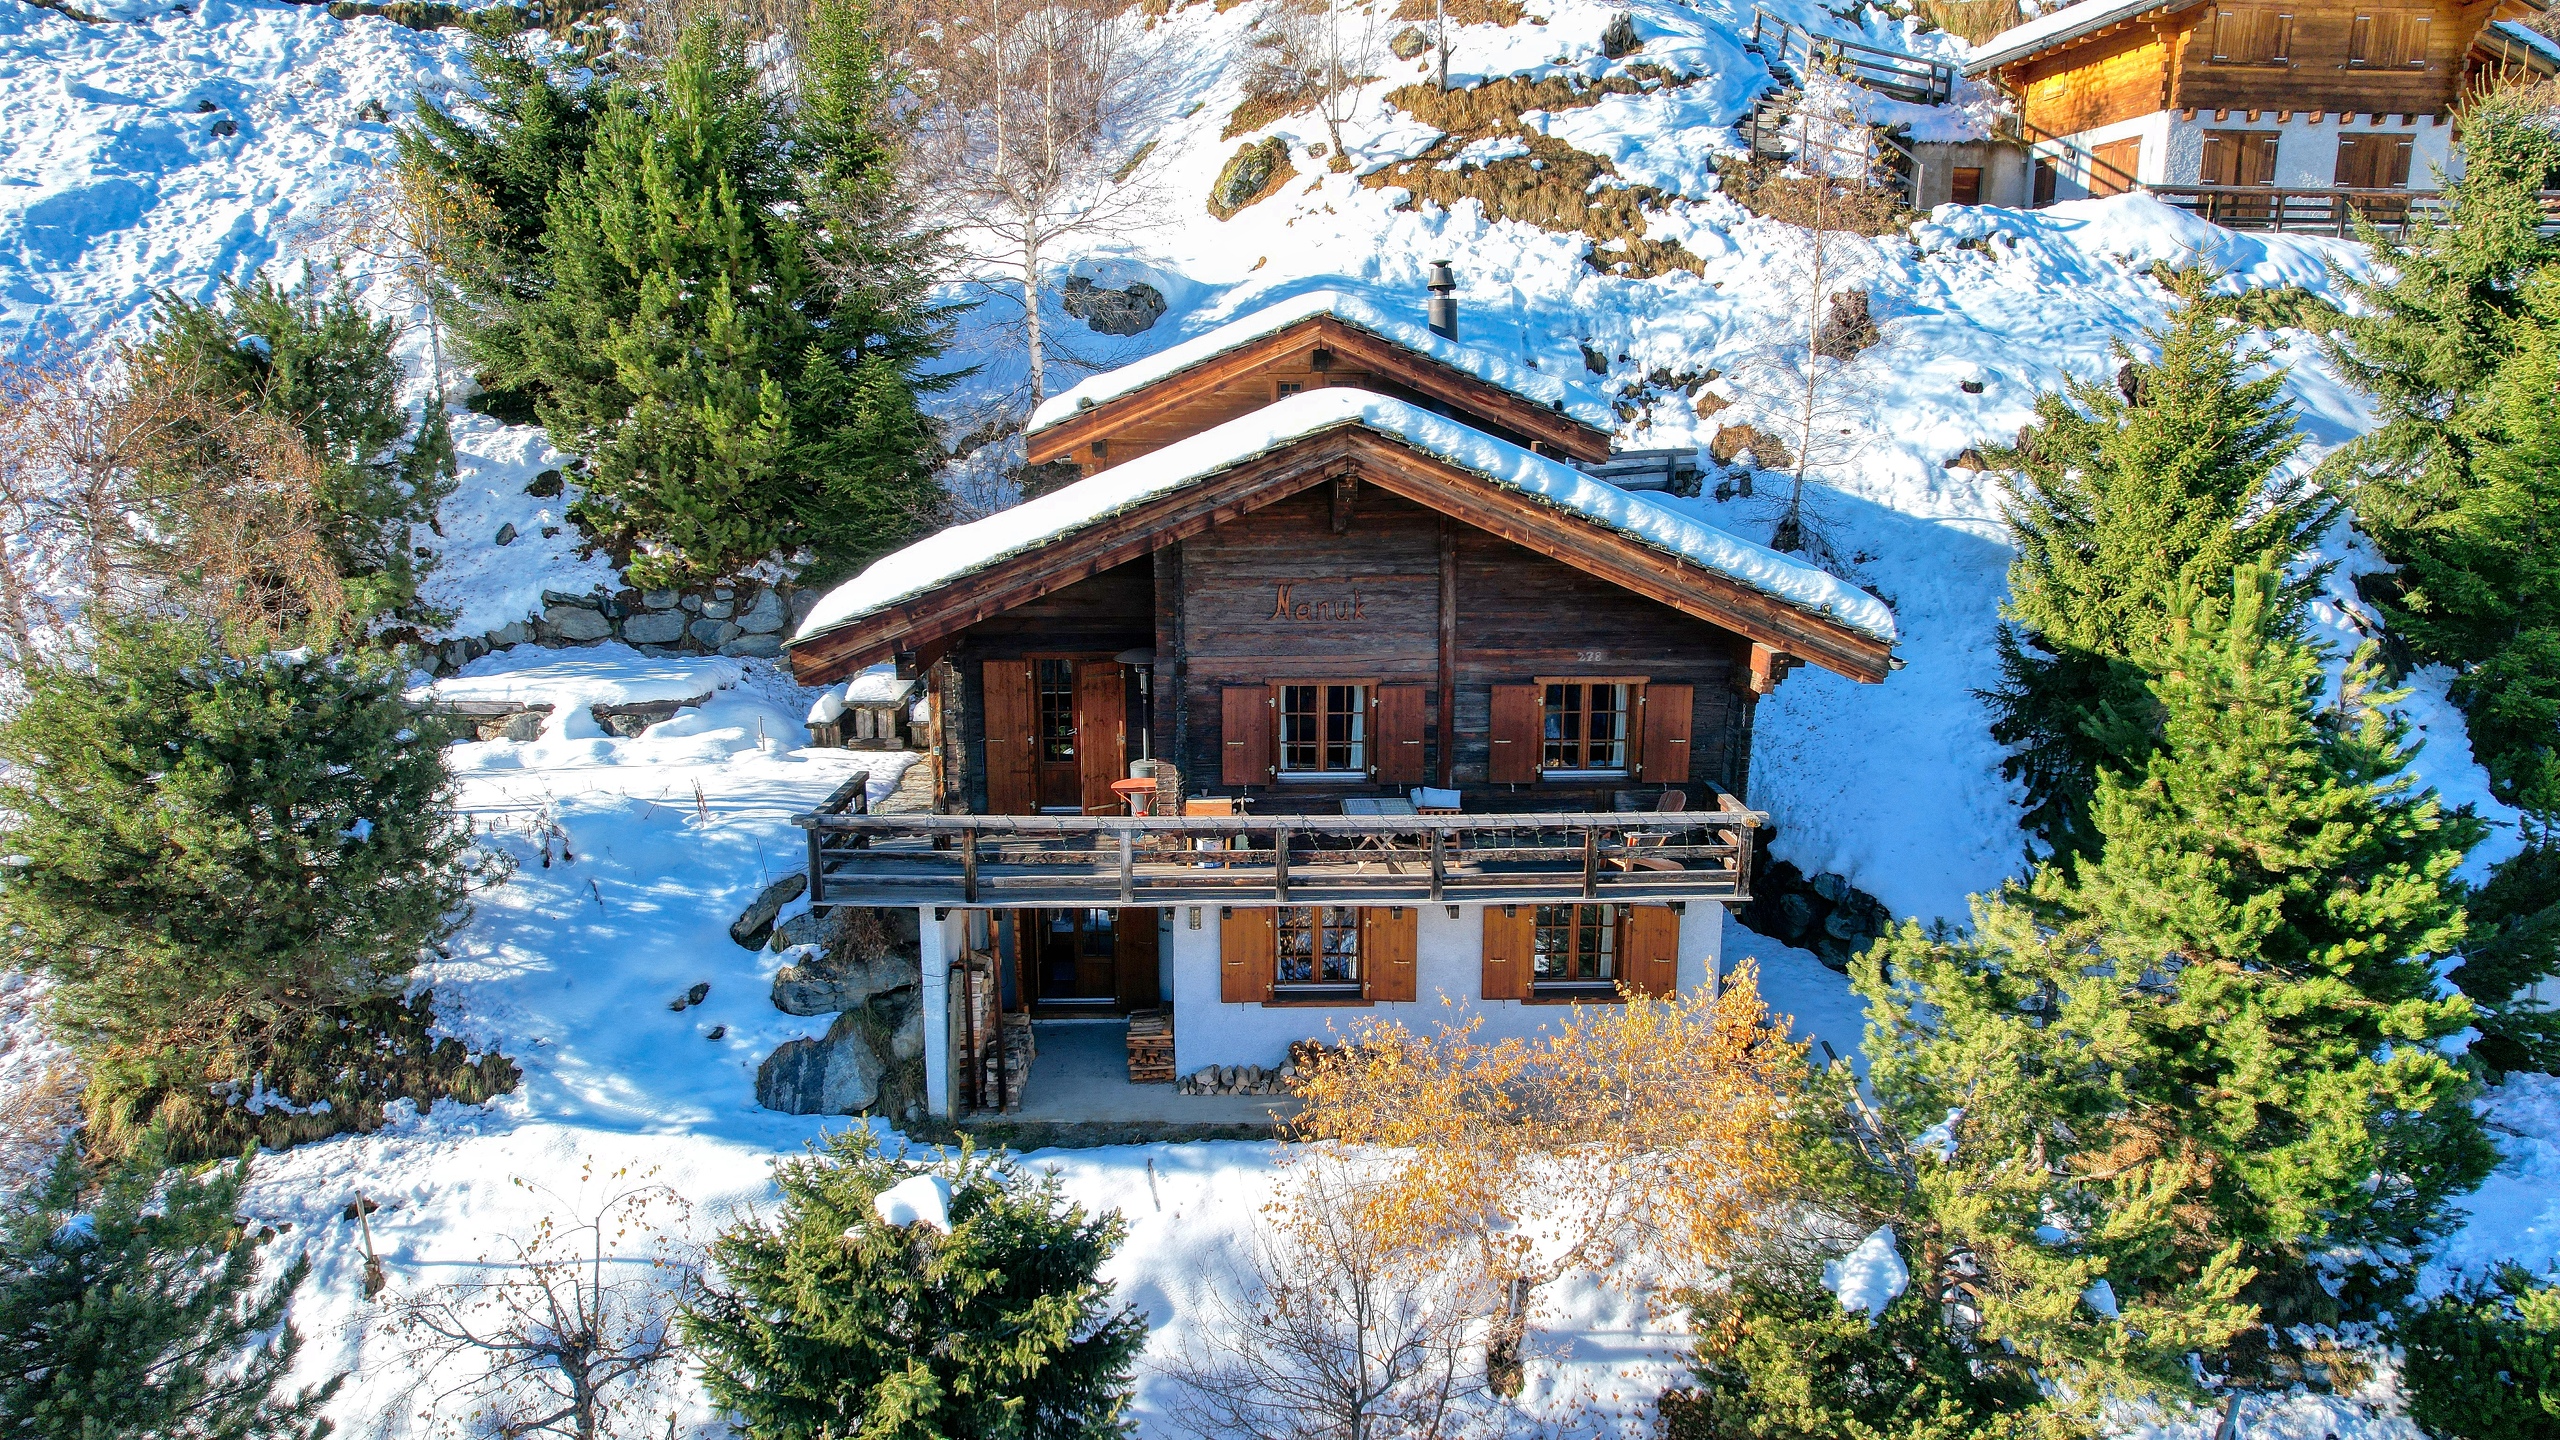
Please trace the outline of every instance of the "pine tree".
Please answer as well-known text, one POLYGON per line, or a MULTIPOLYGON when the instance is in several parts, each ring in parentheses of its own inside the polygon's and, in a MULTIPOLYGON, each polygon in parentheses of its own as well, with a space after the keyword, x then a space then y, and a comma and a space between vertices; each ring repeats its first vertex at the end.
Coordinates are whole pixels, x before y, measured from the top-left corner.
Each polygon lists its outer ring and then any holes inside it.
POLYGON ((150 1150, 97 1174, 67 1148, 50 1174, 11 1197, 0 1215, 0 1428, 17 1440, 320 1440, 331 1428, 318 1414, 344 1377, 288 1398, 276 1392, 299 1352, 299 1336, 285 1318, 289 1299, 308 1273, 308 1258, 297 1258, 271 1281, 260 1283, 261 1236, 234 1217, 251 1168, 248 1156, 201 1177, 162 1168, 150 1150))
POLYGON ((857 1434, 882 1440, 1061 1440, 1122 1435, 1132 1365, 1145 1342, 1146 1322, 1135 1309, 1110 1307, 1111 1288, 1097 1274, 1126 1231, 1117 1215, 1091 1219, 1061 1198, 1055 1183, 969 1149, 925 1172, 880 1154, 866 1126, 831 1136, 825 1148, 777 1167, 784 1205, 772 1224, 753 1218, 723 1231, 711 1249, 718 1278, 683 1317, 684 1335, 703 1363, 706 1388, 752 1440, 811 1440, 857 1434), (879 1193, 920 1172, 948 1178, 950 1232, 883 1224, 872 1205, 879 1193))
POLYGON ((2468 1080, 2433 1044, 2469 1024, 2468 1001, 2438 996, 2434 961, 2457 950, 2465 928, 2453 874, 2481 827, 2411 785, 2406 723, 2388 708, 2405 695, 2380 691, 2371 648, 2354 660, 2335 708, 2319 705, 2327 680, 2318 652, 2286 634, 2284 588, 2272 566, 2239 569, 2227 602, 2186 601, 2153 659, 2161 743, 2138 777, 2103 774, 2094 811, 2103 850, 2068 892, 2049 875, 2041 893, 2086 917, 2114 971, 2159 988, 2159 1004, 2140 1008, 2140 1045, 2126 1055, 2140 1087, 2212 1164, 2211 1205, 2255 1258, 2309 1244, 2415 1246, 2444 1221, 2444 1202, 2483 1179, 2494 1156, 2469 1106, 2468 1080))
POLYGON ((2340 333, 2325 343, 2341 375, 2376 400, 2384 423, 2352 448, 2342 463, 2354 467, 2377 464, 2406 474, 2442 436, 2443 427, 2480 390, 2509 348, 2508 331, 2521 313, 2524 279, 2560 257, 2560 246, 2543 233, 2539 194, 2560 167, 2560 137, 2542 100, 2532 90, 2509 88, 2478 95, 2461 109, 2464 171, 2443 183, 2441 214, 2418 213, 2395 241, 2365 226, 2358 237, 2375 250, 2377 281, 2340 277, 2345 290, 2363 302, 2340 320, 2340 333))
MULTIPOLYGON (((92 656, 27 668, 23 700, 0 724, 0 845, 17 858, 0 888, 0 960, 55 978, 57 1015, 83 1045, 168 1055, 181 1083, 191 1054, 229 1017, 246 1017, 273 1026, 332 1007, 399 992, 423 950, 451 933, 464 915, 466 841, 439 753, 403 701, 404 673, 386 659, 233 654, 187 622, 102 621, 92 656)), ((118 1105, 124 1088, 111 1068, 94 1076, 88 1099, 93 1117, 118 1105)))
POLYGON ((350 608, 360 617, 395 608, 414 597, 417 577, 410 544, 410 526, 430 521, 452 482, 452 445, 439 413, 413 443, 412 422, 398 395, 403 372, 393 350, 398 330, 391 320, 371 320, 344 286, 326 290, 315 275, 288 289, 262 274, 246 285, 230 283, 217 303, 199 303, 164 292, 152 318, 152 334, 130 355, 138 383, 199 385, 231 407, 255 407, 292 422, 326 469, 317 499, 335 518, 334 551, 348 585, 350 608))
POLYGON ((908 377, 925 344, 911 331, 865 332, 886 313, 843 302, 820 269, 822 255, 857 247, 814 237, 796 215, 804 184, 788 115, 761 89, 737 42, 707 20, 690 27, 654 88, 619 87, 611 96, 580 171, 554 190, 545 233, 547 287, 520 315, 525 380, 540 384, 539 414, 560 441, 589 455, 593 470, 581 517, 633 543, 632 579, 654 585, 725 573, 774 553, 810 550, 840 565, 903 541, 933 510, 929 433, 908 377))
POLYGON ((518 423, 531 421, 538 376, 528 370, 520 331, 521 307, 539 297, 547 283, 543 243, 553 191, 580 171, 608 99, 609 81, 569 71, 537 54, 524 40, 474 38, 467 54, 481 93, 469 121, 440 108, 422 95, 415 99, 415 120, 399 132, 400 164, 443 197, 453 255, 441 278, 447 289, 438 299, 477 366, 482 392, 474 406, 518 423))
POLYGON ((2434 1044, 2469 1023, 2469 1003, 2437 995, 2433 963, 2463 938, 2453 871, 2479 828, 2410 785, 2405 731, 2361 656, 2338 702, 2325 708, 2321 656, 2286 633, 2287 594, 2274 566, 2241 566, 2226 598, 2203 602, 2189 585, 2148 653, 2157 742, 2136 775, 2102 771, 2091 817, 2100 845, 2074 869, 2048 863, 2031 885, 1979 901, 1970 936, 1932 935, 1907 925, 1860 961, 1856 986, 1869 1003, 1872 1112, 1847 1092, 1832 1102, 1835 1191, 1900 1222, 1921 1272, 1964 1281, 1975 1343, 2007 1342, 2084 1395, 2183 1387, 2188 1352, 2216 1353, 2288 1293, 2308 1252, 2332 1246, 2406 1254, 2445 1224, 2447 1202, 2482 1179, 2495 1158, 2470 1107, 2469 1080, 2434 1044), (1951 1149, 1913 1156, 1906 1142, 1953 1112, 1951 1149))
MULTIPOLYGON (((2093 729, 2110 710, 2137 721, 2147 707, 2137 654, 2161 635, 2178 585, 2227 576, 2236 563, 2270 551, 2289 558, 2308 546, 2333 513, 2321 497, 2275 477, 2299 445, 2279 374, 2246 378, 2255 361, 2243 348, 2247 330, 2223 321, 2205 293, 2210 277, 2191 271, 2173 278, 2180 300, 2168 326, 2149 335, 2159 358, 2144 362, 2125 349, 2116 385, 2076 379, 2037 402, 2038 423, 1996 462, 2011 470, 2007 515, 2017 543, 2007 613, 2024 636, 2004 630, 1999 640, 2004 682, 1991 696, 1994 736, 2012 752, 2003 770, 2028 790, 2027 826, 2054 852, 2072 856, 2093 844, 2086 811, 2099 768, 2141 760, 2141 728, 2093 729)), ((2296 602, 2317 585, 2316 574, 2296 580, 2287 595, 2296 602)))
POLYGON ((2520 1265, 2505 1265, 2485 1283, 2468 1283, 2401 1318, 2394 1333, 2408 1357, 2403 1372, 2410 1417, 2429 1434, 2472 1440, 2535 1440, 2560 1432, 2560 1284, 2540 1283, 2520 1265))
POLYGON ((2560 1012, 2530 998, 2540 983, 2560 974, 2560 836, 2536 829, 2519 852, 2495 866, 2488 881, 2471 892, 2467 902, 2469 933, 2461 964, 2447 976, 2479 1009, 2473 1024, 2484 1033, 2467 1052, 2492 1071, 2531 1070, 2560 1074, 2560 1012))

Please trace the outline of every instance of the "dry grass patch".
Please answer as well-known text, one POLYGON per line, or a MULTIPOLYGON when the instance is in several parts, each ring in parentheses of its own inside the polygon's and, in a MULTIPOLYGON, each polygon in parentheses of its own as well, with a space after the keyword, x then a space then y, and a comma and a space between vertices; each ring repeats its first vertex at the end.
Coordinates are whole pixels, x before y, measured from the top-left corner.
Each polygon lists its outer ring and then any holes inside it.
POLYGON ((1646 207, 1664 199, 1659 191, 1644 186, 1594 186, 1594 182, 1616 176, 1614 165, 1550 137, 1532 134, 1520 136, 1529 153, 1488 162, 1441 169, 1466 143, 1456 136, 1447 137, 1423 155, 1361 176, 1361 183, 1371 188, 1404 188, 1409 194, 1406 209, 1427 201, 1449 209, 1466 197, 1479 201, 1489 218, 1518 220, 1555 232, 1584 234, 1595 243, 1589 259, 1596 269, 1651 277, 1676 269, 1698 272, 1704 263, 1674 242, 1646 240, 1646 207))
POLYGON ((1638 93, 1644 88, 1639 81, 1617 76, 1584 86, 1561 76, 1532 82, 1509 77, 1445 93, 1428 84, 1405 85, 1387 93, 1386 102, 1434 128, 1465 138, 1479 138, 1518 130, 1518 116, 1529 110, 1561 111, 1594 105, 1610 95, 1638 93))
MULTIPOLYGON (((1446 0, 1439 9, 1449 23, 1460 25, 1481 24, 1509 27, 1520 24, 1524 13, 1523 6, 1515 0, 1446 0)), ((1434 0, 1401 0, 1391 18, 1401 21, 1427 21, 1435 18, 1434 0)))
POLYGON ((2024 16, 2018 0, 1919 0, 1918 11, 1923 18, 1943 29, 1968 41, 1978 43, 2023 22, 2024 16))
POLYGON ((1718 165, 1722 191, 1752 213, 1787 224, 1873 236, 1897 234, 1920 217, 1889 190, 1826 178, 1787 174, 1777 166, 1728 160, 1718 165))

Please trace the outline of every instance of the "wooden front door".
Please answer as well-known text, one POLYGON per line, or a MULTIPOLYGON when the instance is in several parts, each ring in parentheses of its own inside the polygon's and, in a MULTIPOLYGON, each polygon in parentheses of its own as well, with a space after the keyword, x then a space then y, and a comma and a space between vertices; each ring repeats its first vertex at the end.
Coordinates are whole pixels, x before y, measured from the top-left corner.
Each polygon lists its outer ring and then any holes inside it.
POLYGON ((1016 921, 1017 961, 1026 1003, 1052 1007, 1137 1009, 1159 1003, 1157 912, 1153 908, 1081 907, 1018 911, 1016 921))
MULTIPOLYGON (((1052 656, 1029 660, 1029 717, 1032 742, 1031 787, 1040 811, 1095 814, 1116 812, 1120 803, 1109 786, 1126 775, 1126 686, 1123 667, 1110 658, 1052 656)), ((990 703, 990 737, 994 739, 994 705, 990 703)))
POLYGON ((2127 193, 2137 182, 2142 142, 2139 136, 2093 146, 2089 191, 2093 197, 2107 197, 2127 193))

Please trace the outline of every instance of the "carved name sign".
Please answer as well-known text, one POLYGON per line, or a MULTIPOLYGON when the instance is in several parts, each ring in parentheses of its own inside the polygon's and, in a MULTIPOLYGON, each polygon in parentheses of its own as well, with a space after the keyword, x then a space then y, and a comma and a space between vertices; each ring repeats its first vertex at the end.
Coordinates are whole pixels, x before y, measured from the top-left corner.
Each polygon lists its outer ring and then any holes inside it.
POLYGON ((1280 622, 1311 623, 1332 623, 1366 620, 1366 597, 1354 586, 1349 589, 1348 598, 1309 600, 1296 597, 1296 584, 1275 584, 1275 608, 1269 620, 1280 622))

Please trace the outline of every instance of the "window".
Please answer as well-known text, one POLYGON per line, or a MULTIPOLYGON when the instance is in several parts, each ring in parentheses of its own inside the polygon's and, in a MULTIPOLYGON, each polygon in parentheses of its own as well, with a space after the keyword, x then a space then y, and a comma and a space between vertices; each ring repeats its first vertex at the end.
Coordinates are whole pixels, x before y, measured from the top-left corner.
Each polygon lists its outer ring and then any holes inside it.
POLYGON ((2211 130, 2204 133, 2200 183, 2207 185, 2238 186, 2273 186, 2280 140, 2277 132, 2211 130))
POLYGON ((1279 686, 1279 773, 1286 778, 1364 780, 1368 779, 1368 742, 1366 720, 1368 686, 1359 683, 1329 682, 1286 683, 1279 686))
POLYGON ((1039 752, 1041 760, 1053 762, 1072 761, 1075 757, 1075 690, 1074 661, 1065 659, 1041 659, 1036 664, 1039 752))
POLYGON ((2294 18, 2291 12, 2267 6, 2216 10, 2211 59, 2213 63, 2237 65, 2288 65, 2294 18))
POLYGON ((1534 991, 1554 993, 1584 989, 1611 993, 1619 976, 1617 906, 1592 904, 1538 906, 1531 978, 1534 991))
POLYGON ((2357 14, 2351 22, 2347 62, 2350 68, 2426 68, 2430 16, 2422 13, 2367 12, 2357 14))
POLYGON ((1303 382, 1295 381, 1276 381, 1275 386, 1275 398, 1286 398, 1303 392, 1303 382))
POLYGON ((1629 708, 1631 684, 1611 681, 1565 682, 1546 682, 1544 689, 1542 768, 1546 774, 1624 774, 1628 770, 1629 708))
POLYGON ((1274 978, 1274 990, 1306 992, 1359 991, 1361 978, 1359 909, 1345 906, 1282 907, 1276 913, 1277 939, 1274 978))

